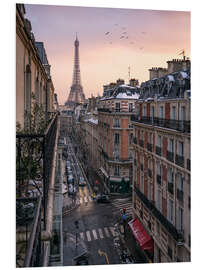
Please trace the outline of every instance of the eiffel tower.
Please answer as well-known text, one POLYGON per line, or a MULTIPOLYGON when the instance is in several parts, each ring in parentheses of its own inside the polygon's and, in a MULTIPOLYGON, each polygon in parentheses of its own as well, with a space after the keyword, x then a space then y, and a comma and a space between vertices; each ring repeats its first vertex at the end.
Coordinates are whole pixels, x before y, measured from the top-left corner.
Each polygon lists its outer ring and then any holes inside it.
POLYGON ((70 107, 73 107, 78 104, 84 103, 85 99, 85 96, 83 92, 83 88, 81 84, 80 72, 79 57, 79 42, 76 33, 76 39, 74 43, 75 48, 74 55, 74 67, 73 76, 73 80, 68 99, 65 104, 66 105, 70 107))

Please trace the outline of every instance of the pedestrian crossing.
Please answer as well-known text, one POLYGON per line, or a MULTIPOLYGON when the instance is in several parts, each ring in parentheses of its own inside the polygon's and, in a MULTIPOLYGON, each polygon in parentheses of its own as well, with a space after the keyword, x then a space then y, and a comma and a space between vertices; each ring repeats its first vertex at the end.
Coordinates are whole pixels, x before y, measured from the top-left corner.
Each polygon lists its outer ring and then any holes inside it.
POLYGON ((94 199, 90 196, 86 196, 82 197, 81 196, 78 200, 77 198, 77 202, 80 204, 87 204, 88 202, 92 202, 93 200, 94 199))
POLYGON ((112 205, 113 205, 115 209, 113 211, 114 214, 121 215, 122 213, 122 209, 126 208, 126 214, 127 218, 132 216, 132 210, 133 212, 132 208, 133 210, 132 201, 129 199, 116 199, 112 200, 112 205))
MULTIPOLYGON (((99 240, 106 238, 111 238, 116 236, 116 232, 114 231, 114 227, 103 227, 105 228, 100 228, 84 231, 86 232, 81 232, 80 231, 79 236, 81 240, 89 242, 99 240)), ((121 224, 120 226, 120 231, 124 230, 123 229, 123 227, 121 224)))

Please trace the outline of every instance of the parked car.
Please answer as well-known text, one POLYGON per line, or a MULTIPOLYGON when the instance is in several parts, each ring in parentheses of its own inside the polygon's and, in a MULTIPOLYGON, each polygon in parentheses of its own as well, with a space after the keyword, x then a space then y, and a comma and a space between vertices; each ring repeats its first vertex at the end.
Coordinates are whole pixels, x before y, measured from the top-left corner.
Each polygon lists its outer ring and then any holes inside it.
POLYGON ((97 203, 110 203, 109 197, 107 195, 103 194, 99 195, 96 197, 97 203))
POLYGON ((71 173, 67 178, 67 182, 69 183, 73 183, 74 181, 73 175, 71 173))
POLYGON ((79 186, 85 186, 87 184, 84 178, 84 177, 81 176, 79 180, 79 186))

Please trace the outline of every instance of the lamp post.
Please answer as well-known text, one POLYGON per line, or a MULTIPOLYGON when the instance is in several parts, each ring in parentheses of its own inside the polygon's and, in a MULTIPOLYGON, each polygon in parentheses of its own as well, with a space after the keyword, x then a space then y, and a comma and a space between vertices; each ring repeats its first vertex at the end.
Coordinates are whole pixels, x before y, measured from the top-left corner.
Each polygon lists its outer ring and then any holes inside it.
POLYGON ((78 240, 78 232, 79 226, 79 222, 77 219, 74 223, 76 228, 76 243, 75 250, 77 250, 78 240))

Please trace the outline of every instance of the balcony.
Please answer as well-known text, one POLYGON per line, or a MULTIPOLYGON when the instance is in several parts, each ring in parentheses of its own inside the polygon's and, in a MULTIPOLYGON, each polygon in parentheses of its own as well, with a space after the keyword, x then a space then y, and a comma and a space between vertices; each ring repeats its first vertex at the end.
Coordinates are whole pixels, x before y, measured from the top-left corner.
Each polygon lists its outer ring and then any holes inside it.
POLYGON ((48 197, 50 196, 48 192, 51 184, 51 179, 53 171, 54 149, 56 144, 58 124, 57 126, 58 119, 58 115, 56 114, 50 114, 50 117, 47 122, 47 126, 45 131, 41 133, 17 133, 16 138, 16 241, 17 245, 16 260, 16 265, 19 267, 29 267, 42 266, 42 257, 43 255, 41 237, 41 229, 46 230, 47 225, 46 220, 47 215, 48 197), (21 245, 27 246, 22 252, 21 245))
POLYGON ((161 175, 157 175, 157 182, 160 186, 161 184, 161 175))
POLYGON ((143 140, 139 140, 139 145, 142 147, 144 147, 144 141, 143 140))
POLYGON ((147 150, 151 152, 152 152, 152 145, 153 144, 149 143, 147 145, 147 150))
POLYGON ((117 157, 119 158, 115 158, 113 159, 108 157, 107 160, 108 163, 114 163, 119 164, 117 163, 124 164, 131 164, 133 162, 133 158, 124 159, 122 158, 117 157))
POLYGON ((174 226, 174 225, 169 222, 160 212, 151 201, 149 201, 145 195, 138 189, 136 185, 134 185, 134 189, 136 194, 145 206, 151 213, 162 225, 173 238, 174 239, 179 242, 183 242, 184 241, 183 236, 174 226))
POLYGON ((183 202, 183 196, 184 194, 182 190, 178 189, 177 190, 177 199, 182 202, 183 202))
POLYGON ((184 169, 184 156, 182 156, 176 155, 175 163, 179 166, 183 167, 184 169))
POLYGON ((156 154, 160 156, 161 156, 162 148, 158 146, 156 146, 156 154))
POLYGON ((174 186, 173 182, 168 182, 168 190, 172 195, 174 192, 174 186))
POLYGON ((108 108, 98 108, 98 112, 104 112, 111 113, 111 110, 108 108))
POLYGON ((170 120, 162 118, 154 117, 148 117, 144 116, 142 117, 135 115, 131 115, 131 121, 132 121, 145 124, 150 125, 176 130, 180 132, 186 133, 190 133, 190 121, 180 120, 174 120, 170 119, 170 120))
POLYGON ((167 156, 166 157, 169 161, 174 162, 174 153, 169 151, 167 151, 167 156))
POLYGON ((148 169, 148 175, 151 179, 152 177, 152 170, 150 169, 148 169))
POLYGON ((191 166, 191 164, 190 159, 187 159, 187 170, 190 170, 191 166))

